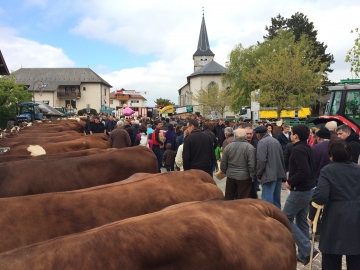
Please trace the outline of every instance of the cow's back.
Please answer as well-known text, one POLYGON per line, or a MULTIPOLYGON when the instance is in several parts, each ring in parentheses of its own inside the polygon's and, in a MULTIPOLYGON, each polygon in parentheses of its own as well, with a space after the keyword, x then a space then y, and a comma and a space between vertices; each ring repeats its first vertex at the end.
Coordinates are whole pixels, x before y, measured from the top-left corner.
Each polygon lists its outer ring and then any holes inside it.
POLYGON ((118 149, 104 153, 81 157, 44 160, 40 162, 37 160, 22 160, 14 162, 10 162, 0 163, 0 170, 2 174, 0 180, 0 197, 8 197, 29 195, 53 192, 67 191, 86 188, 115 182, 123 180, 138 172, 155 173, 157 172, 156 158, 153 152, 146 147, 140 146, 118 149))
POLYGON ((180 204, 166 209, 162 211, 116 222, 91 230, 81 233, 63 237, 40 243, 27 247, 0 254, 0 268, 5 270, 12 269, 23 269, 25 265, 30 269, 115 269, 256 269, 296 270, 296 251, 290 224, 282 212, 274 206, 266 202, 259 200, 244 199, 231 201, 211 201, 180 204))
POLYGON ((7 198, 0 199, 0 247, 0 253, 9 250, 43 241, 60 236, 83 231, 112 222, 157 211, 177 203, 218 198, 223 198, 223 193, 216 185, 211 177, 203 171, 192 170, 184 172, 175 172, 163 174, 137 174, 126 180, 116 183, 77 191, 50 193, 38 195, 7 198))

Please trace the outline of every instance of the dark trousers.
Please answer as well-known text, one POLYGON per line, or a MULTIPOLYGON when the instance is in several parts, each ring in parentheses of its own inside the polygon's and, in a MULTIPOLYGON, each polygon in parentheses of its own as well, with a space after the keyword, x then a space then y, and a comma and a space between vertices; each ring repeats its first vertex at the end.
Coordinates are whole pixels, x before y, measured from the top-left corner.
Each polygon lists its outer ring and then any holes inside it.
POLYGON ((161 172, 162 162, 163 152, 163 148, 158 147, 160 146, 154 145, 153 145, 152 149, 157 159, 158 163, 158 170, 159 174, 161 172))
POLYGON ((174 171, 174 164, 170 165, 165 165, 167 171, 174 171))
MULTIPOLYGON (((322 253, 322 270, 341 270, 342 268, 342 255, 332 254, 326 254, 322 253)), ((359 270, 360 268, 360 254, 358 255, 346 255, 346 260, 347 270, 359 270)))
POLYGON ((245 180, 238 180, 231 178, 227 177, 225 192, 225 200, 230 200, 246 198, 251 198, 251 189, 253 184, 251 179, 245 180))

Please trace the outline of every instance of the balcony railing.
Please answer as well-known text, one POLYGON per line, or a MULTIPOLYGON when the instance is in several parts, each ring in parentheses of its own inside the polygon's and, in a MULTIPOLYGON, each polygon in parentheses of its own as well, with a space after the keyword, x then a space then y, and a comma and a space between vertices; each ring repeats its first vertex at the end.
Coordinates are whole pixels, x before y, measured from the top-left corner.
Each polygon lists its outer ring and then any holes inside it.
POLYGON ((77 98, 81 98, 81 92, 79 90, 71 91, 62 90, 58 90, 57 93, 57 97, 62 98, 67 98, 72 99, 77 98))

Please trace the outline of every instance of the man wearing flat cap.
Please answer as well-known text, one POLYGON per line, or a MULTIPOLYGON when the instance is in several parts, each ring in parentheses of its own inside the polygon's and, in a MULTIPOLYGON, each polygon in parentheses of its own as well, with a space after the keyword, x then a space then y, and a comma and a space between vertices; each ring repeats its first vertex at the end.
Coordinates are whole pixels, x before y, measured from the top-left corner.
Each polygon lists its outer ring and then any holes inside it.
POLYGON ((257 147, 257 157, 256 176, 258 180, 262 185, 262 192, 261 199, 269 202, 281 209, 281 189, 282 179, 286 179, 285 166, 283 155, 283 151, 281 146, 278 140, 269 135, 265 126, 258 126, 255 130, 257 137, 259 140, 257 147))
POLYGON ((327 128, 323 127, 325 128, 321 128, 316 132, 315 136, 316 135, 317 144, 315 144, 312 148, 313 150, 316 154, 316 161, 317 159, 316 166, 316 176, 315 174, 316 179, 316 183, 317 183, 319 178, 321 169, 325 166, 331 162, 328 153, 328 147, 331 136, 330 132, 327 128))

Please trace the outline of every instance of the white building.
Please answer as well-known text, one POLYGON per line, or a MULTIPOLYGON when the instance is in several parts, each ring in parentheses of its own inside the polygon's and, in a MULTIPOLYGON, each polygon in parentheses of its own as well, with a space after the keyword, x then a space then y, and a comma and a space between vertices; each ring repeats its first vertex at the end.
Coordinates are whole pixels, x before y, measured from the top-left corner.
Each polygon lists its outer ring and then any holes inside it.
POLYGON ((53 107, 70 107, 78 109, 92 108, 100 112, 100 107, 108 107, 110 103, 110 89, 112 86, 89 68, 22 68, 14 72, 16 83, 23 83, 28 87, 28 91, 32 93, 35 101, 42 101, 47 103, 53 107))
MULTIPOLYGON (((194 106, 194 111, 200 111, 199 104, 197 101, 193 100, 193 96, 197 94, 201 89, 207 89, 208 85, 213 85, 215 84, 219 86, 219 89, 223 89, 228 86, 222 84, 222 75, 228 72, 226 68, 214 61, 215 54, 211 51, 208 39, 204 16, 203 14, 197 49, 193 55, 194 65, 194 72, 187 77, 187 83, 182 87, 178 91, 178 104, 181 106, 186 106, 190 105, 194 106)), ((233 117, 235 114, 227 110, 224 114, 224 118, 233 117)))

